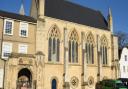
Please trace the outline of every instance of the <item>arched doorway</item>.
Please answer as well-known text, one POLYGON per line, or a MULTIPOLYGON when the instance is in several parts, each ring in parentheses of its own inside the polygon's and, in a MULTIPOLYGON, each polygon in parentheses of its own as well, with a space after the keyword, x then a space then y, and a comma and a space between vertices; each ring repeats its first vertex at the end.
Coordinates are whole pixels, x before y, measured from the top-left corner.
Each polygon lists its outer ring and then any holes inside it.
POLYGON ((32 75, 30 71, 26 68, 21 69, 18 73, 17 84, 17 89, 29 89, 33 86, 31 86, 32 82, 32 75))
POLYGON ((57 83, 56 79, 53 79, 52 82, 52 86, 51 84, 52 89, 57 89, 57 83))

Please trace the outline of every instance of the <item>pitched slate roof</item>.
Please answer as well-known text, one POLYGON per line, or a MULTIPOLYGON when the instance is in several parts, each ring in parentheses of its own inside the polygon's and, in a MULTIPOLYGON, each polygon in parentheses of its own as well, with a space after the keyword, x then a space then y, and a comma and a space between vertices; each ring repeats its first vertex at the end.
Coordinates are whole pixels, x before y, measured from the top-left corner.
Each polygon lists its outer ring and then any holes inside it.
POLYGON ((73 22, 80 24, 87 25, 89 26, 98 28, 108 30, 108 24, 104 17, 103 16, 99 11, 91 10, 93 9, 88 8, 72 3, 68 1, 62 0, 46 0, 45 3, 45 16, 51 17, 59 19, 68 21, 73 22))
POLYGON ((32 17, 18 14, 4 11, 0 10, 0 15, 1 17, 5 17, 14 19, 21 20, 25 21, 32 22, 36 23, 36 19, 32 18, 32 17))

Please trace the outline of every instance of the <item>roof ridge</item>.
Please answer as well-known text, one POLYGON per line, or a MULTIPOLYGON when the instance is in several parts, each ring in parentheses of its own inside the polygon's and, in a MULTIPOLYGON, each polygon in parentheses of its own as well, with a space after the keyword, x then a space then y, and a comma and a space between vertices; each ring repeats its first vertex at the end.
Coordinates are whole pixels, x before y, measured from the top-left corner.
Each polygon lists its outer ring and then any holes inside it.
POLYGON ((32 22, 37 22, 35 21, 37 20, 32 17, 31 16, 23 15, 16 13, 2 10, 0 10, 0 16, 5 17, 6 17, 19 20, 29 21, 32 22))
POLYGON ((73 2, 67 0, 63 0, 64 2, 68 2, 69 3, 80 7, 84 9, 87 9, 92 11, 99 12, 99 10, 96 10, 92 8, 86 6, 73 2))
POLYGON ((94 27, 96 28, 105 29, 103 30, 108 30, 107 24, 105 23, 107 23, 106 19, 104 19, 105 17, 96 10, 83 6, 80 5, 66 0, 46 0, 45 5, 45 16, 47 16, 59 19, 68 21, 81 24, 94 27))
POLYGON ((24 16, 30 17, 32 16, 22 15, 14 12, 6 11, 0 9, 0 12, 8 13, 13 14, 24 16))

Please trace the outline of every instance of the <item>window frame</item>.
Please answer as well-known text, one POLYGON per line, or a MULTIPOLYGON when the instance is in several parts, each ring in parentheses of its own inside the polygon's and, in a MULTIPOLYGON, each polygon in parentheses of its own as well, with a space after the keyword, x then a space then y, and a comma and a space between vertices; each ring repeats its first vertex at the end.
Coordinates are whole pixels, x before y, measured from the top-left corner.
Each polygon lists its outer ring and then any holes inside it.
POLYGON ((19 36, 22 37, 28 37, 28 23, 22 22, 20 22, 19 32, 19 36), (26 36, 22 35, 21 32, 23 29, 22 28, 22 24, 25 24, 26 26, 27 27, 23 27, 27 29, 23 31, 26 31, 26 36))
POLYGON ((60 49, 60 39, 58 38, 53 37, 49 37, 48 42, 48 62, 54 62, 59 63, 60 62, 60 58, 59 60, 60 57, 60 53, 59 55, 60 49), (57 42, 58 40, 58 44, 57 42), (54 48, 53 46, 54 44, 54 48), (59 46, 59 47, 58 48, 58 46, 59 46), (51 51, 50 52, 50 50, 51 50, 51 51))
POLYGON ((85 56, 87 61, 87 64, 90 65, 94 65, 95 64, 94 59, 94 44, 92 43, 85 43, 86 53, 88 55, 85 56))
POLYGON ((123 67, 123 71, 125 74, 126 70, 126 67, 124 65, 123 67))
POLYGON ((68 42, 69 47, 68 52, 68 57, 69 55, 68 60, 68 62, 71 64, 78 64, 79 63, 78 56, 78 52, 79 48, 78 50, 79 46, 78 48, 78 42, 74 40, 71 40, 71 38, 68 42))
POLYGON ((53 79, 51 80, 51 89, 58 89, 58 83, 56 79, 53 79), (54 87, 54 86, 56 86, 54 87), (55 85, 54 85, 55 84, 55 85))
POLYGON ((5 19, 4 22, 4 34, 7 35, 13 35, 14 23, 14 21, 10 19, 5 19), (12 23, 12 26, 11 31, 12 29, 11 33, 6 33, 6 25, 7 21, 12 23))
POLYGON ((109 52, 109 48, 108 44, 109 46, 108 41, 106 37, 107 36, 103 36, 102 38, 101 36, 101 40, 100 51, 101 54, 102 66, 106 67, 104 66, 109 66, 109 57, 108 59, 109 52))
POLYGON ((10 49, 10 53, 12 53, 12 45, 13 47, 12 43, 8 42, 3 42, 2 47, 2 58, 7 59, 9 57, 5 57, 4 54, 4 45, 9 45, 10 47, 9 51, 10 49))
POLYGON ((26 44, 19 44, 18 47, 18 53, 25 54, 29 53, 28 52, 28 45, 26 44), (24 47, 22 46, 27 47, 26 52, 24 52, 24 53, 20 51, 20 47, 24 47))
POLYGON ((124 58, 126 62, 127 60, 127 55, 124 55, 124 58))

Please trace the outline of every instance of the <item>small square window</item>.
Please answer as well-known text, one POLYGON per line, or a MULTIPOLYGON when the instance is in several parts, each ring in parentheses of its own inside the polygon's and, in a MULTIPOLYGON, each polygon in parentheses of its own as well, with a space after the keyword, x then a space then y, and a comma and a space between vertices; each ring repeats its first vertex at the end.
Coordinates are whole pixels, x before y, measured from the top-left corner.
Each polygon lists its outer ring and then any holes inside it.
POLYGON ((23 44, 19 44, 19 53, 27 54, 28 45, 23 44))
POLYGON ((21 22, 20 25, 20 33, 19 33, 21 37, 27 37, 28 35, 28 23, 25 23, 21 22))

